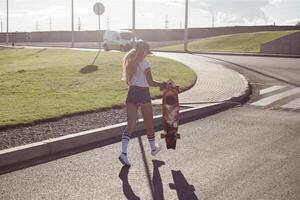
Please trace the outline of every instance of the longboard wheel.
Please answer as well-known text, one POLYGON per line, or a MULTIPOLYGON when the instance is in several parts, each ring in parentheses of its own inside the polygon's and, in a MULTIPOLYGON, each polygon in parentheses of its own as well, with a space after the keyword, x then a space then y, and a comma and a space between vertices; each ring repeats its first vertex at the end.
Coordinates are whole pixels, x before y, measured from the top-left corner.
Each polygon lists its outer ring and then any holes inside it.
POLYGON ((178 139, 182 138, 181 137, 179 133, 176 133, 176 138, 178 139))
POLYGON ((163 140, 165 138, 165 134, 164 133, 160 133, 162 134, 160 135, 163 140))

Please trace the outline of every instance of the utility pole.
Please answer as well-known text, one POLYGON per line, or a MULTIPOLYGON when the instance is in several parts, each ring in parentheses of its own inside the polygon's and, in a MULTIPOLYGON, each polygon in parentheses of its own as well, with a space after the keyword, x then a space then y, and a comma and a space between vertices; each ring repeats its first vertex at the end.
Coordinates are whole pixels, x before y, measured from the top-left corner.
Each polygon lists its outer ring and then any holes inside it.
POLYGON ((187 47, 188 45, 188 0, 185 0, 185 24, 184 39, 184 51, 188 51, 187 47))
POLYGON ((36 26, 35 27, 37 33, 39 30, 39 25, 37 21, 36 23, 36 26))
POLYGON ((79 16, 78 21, 78 31, 81 31, 81 21, 79 16))
POLYGON ((72 39, 71 37, 72 43, 72 49, 74 46, 74 4, 73 0, 71 0, 71 23, 72 23, 71 25, 72 31, 71 35, 72 39))
POLYGON ((3 32, 3 23, 1 18, 1 32, 3 32))
POLYGON ((212 16, 212 26, 214 29, 215 16, 213 11, 211 12, 212 16))
POLYGON ((165 22, 165 29, 168 29, 168 25, 169 23, 168 19, 168 15, 166 15, 165 22))
POLYGON ((9 42, 9 7, 8 0, 7 1, 7 26, 6 41, 7 46, 9 42))
POLYGON ((49 30, 52 31, 52 20, 50 16, 49 21, 49 30))
POLYGON ((133 42, 132 46, 135 47, 135 0, 132 0, 132 31, 133 35, 132 33, 133 40, 133 42))
POLYGON ((110 27, 109 15, 107 18, 107 29, 108 31, 110 29, 109 25, 110 27))

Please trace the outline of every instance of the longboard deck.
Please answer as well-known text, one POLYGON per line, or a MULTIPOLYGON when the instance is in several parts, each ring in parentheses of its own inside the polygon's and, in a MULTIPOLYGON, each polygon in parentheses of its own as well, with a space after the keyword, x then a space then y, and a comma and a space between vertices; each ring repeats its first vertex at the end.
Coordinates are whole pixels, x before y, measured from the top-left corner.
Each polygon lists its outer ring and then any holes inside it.
POLYGON ((160 137, 165 138, 167 149, 176 149, 176 144, 177 138, 180 138, 180 135, 178 133, 179 113, 178 87, 176 86, 175 86, 173 82, 168 82, 166 88, 163 89, 163 100, 162 105, 163 121, 163 125, 164 133, 160 137))

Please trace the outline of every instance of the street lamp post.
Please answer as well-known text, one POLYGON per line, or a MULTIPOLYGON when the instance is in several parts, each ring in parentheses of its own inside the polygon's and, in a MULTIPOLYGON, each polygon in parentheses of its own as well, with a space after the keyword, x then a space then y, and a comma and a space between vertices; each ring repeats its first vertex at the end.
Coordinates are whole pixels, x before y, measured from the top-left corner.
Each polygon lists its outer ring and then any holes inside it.
POLYGON ((132 3, 132 35, 133 41, 132 42, 132 46, 135 47, 135 0, 133 0, 132 3))
POLYGON ((9 20, 8 10, 9 10, 8 0, 7 1, 7 26, 6 39, 6 43, 8 46, 9 40, 9 22, 8 24, 9 20))
POLYGON ((71 16, 72 14, 71 18, 72 19, 71 22, 72 20, 71 24, 72 22, 71 28, 72 26, 72 35, 71 33, 72 37, 71 35, 72 39, 72 49, 74 46, 74 4, 73 0, 71 2, 71 8, 72 6, 71 11, 72 9, 71 16))
POLYGON ((185 24, 184 39, 184 51, 188 51, 188 47, 187 49, 188 43, 188 0, 185 0, 185 24))

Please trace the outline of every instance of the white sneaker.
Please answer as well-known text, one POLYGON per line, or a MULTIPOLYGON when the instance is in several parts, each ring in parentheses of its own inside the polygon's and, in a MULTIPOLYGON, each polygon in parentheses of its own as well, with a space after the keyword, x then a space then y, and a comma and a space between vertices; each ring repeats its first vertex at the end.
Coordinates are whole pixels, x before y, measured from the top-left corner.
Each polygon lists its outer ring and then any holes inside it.
POLYGON ((131 165, 129 161, 128 160, 127 156, 123 153, 121 153, 121 155, 119 157, 120 162, 124 165, 130 167, 131 165))
POLYGON ((161 150, 161 145, 156 143, 155 146, 155 150, 154 148, 151 152, 151 155, 154 156, 161 150))

